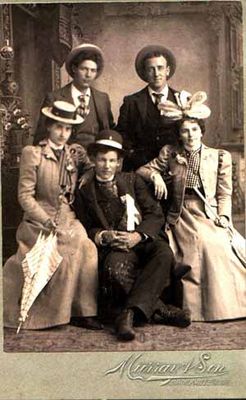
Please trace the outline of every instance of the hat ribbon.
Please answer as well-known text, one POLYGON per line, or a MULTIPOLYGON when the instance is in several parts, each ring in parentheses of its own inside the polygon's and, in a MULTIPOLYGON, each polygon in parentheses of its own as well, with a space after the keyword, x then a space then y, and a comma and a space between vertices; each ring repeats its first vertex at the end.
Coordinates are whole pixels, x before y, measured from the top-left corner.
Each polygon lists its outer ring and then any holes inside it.
POLYGON ((74 112, 69 111, 58 108, 54 105, 53 106, 51 110, 51 113, 56 116, 66 119, 71 119, 75 120, 76 118, 76 111, 74 112))

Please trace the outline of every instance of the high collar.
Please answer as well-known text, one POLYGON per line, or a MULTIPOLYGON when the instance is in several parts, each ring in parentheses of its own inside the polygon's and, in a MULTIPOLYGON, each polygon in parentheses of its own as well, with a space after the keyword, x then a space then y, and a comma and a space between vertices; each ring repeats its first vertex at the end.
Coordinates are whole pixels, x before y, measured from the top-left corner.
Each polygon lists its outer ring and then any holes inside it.
POLYGON ((192 154, 199 153, 201 150, 202 146, 201 143, 199 147, 195 149, 191 149, 187 148, 184 146, 185 152, 189 153, 187 154, 192 154))
POLYGON ((50 147, 55 150, 62 150, 64 147, 64 145, 59 145, 61 146, 56 145, 54 142, 49 139, 47 140, 49 141, 47 141, 50 147))
MULTIPOLYGON (((45 140, 40 141, 39 144, 41 146, 42 150, 42 154, 47 158, 53 159, 54 161, 58 162, 56 157, 48 141, 48 139, 43 139, 45 140)), ((64 148, 66 155, 66 157, 70 158, 69 146, 66 143, 63 148, 64 148)))
POLYGON ((97 182, 98 181, 99 183, 103 183, 112 182, 114 180, 115 176, 116 175, 113 175, 108 179, 105 180, 101 178, 97 175, 95 177, 97 182))
POLYGON ((86 88, 87 89, 80 91, 82 90, 79 90, 73 83, 71 86, 72 97, 77 97, 77 98, 83 94, 83 95, 87 96, 91 96, 91 91, 90 87, 86 88))

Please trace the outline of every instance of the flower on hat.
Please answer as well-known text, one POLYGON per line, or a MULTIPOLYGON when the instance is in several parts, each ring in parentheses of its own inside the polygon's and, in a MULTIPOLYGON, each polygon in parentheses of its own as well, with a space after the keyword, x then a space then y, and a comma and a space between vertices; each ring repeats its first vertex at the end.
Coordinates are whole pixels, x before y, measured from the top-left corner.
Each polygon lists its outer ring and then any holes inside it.
POLYGON ((168 100, 164 103, 158 103, 158 109, 162 112, 160 113, 171 120, 176 121, 181 119, 185 117, 200 119, 204 119, 209 117, 211 113, 210 109, 207 105, 203 104, 207 99, 207 94, 203 91, 199 91, 194 94, 189 96, 189 93, 185 91, 180 91, 182 92, 176 94, 177 104, 173 103, 172 101, 168 100))

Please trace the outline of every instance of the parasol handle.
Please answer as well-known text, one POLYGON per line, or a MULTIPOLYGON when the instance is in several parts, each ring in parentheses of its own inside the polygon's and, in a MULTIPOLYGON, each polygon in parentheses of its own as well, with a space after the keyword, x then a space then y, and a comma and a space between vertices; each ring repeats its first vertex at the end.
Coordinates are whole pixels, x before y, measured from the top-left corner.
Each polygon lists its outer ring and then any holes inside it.
MULTIPOLYGON (((208 202, 207 200, 199 190, 197 187, 193 187, 193 189, 197 194, 200 198, 206 205, 217 220, 220 220, 220 217, 214 210, 208 202)), ((233 230, 231 226, 229 224, 227 228, 226 228, 231 235, 233 235, 233 230)))

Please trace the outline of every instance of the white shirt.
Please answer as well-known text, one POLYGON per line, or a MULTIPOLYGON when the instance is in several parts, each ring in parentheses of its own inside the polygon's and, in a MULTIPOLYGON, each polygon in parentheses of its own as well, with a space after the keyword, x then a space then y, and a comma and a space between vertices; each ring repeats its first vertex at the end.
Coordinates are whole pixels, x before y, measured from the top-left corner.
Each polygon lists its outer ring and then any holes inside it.
POLYGON ((159 92, 157 92, 154 90, 149 86, 148 87, 149 94, 154 104, 156 103, 156 99, 154 95, 153 97, 153 93, 163 94, 163 97, 162 95, 160 103, 165 103, 166 99, 167 101, 168 93, 168 85, 166 84, 164 88, 159 92))
POLYGON ((98 182, 100 182, 104 183, 113 181, 113 180, 115 176, 116 175, 113 175, 109 178, 108 179, 104 179, 100 177, 97 175, 96 174, 96 178, 98 182))
POLYGON ((84 95, 85 97, 85 105, 88 106, 89 104, 91 93, 91 89, 89 87, 84 91, 83 92, 79 90, 72 84, 71 89, 71 93, 73 100, 75 106, 78 107, 80 104, 79 96, 84 95))

